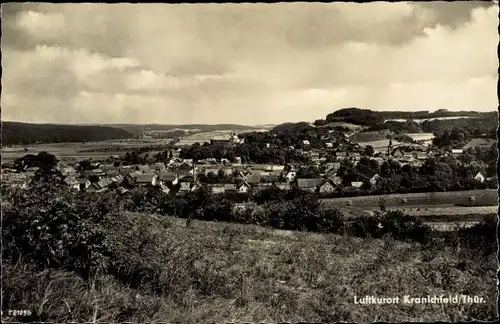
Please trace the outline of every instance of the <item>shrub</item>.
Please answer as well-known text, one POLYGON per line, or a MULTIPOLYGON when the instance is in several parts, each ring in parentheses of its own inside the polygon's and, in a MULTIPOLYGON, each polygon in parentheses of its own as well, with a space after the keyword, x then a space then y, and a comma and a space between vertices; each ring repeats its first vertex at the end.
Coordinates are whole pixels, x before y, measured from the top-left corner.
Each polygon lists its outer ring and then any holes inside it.
POLYGON ((27 191, 17 190, 9 197, 11 204, 3 210, 2 229, 3 240, 2 251, 2 258, 16 263, 21 258, 31 260, 33 265, 38 268, 50 267, 55 268, 67 268, 77 271, 85 277, 96 271, 105 264, 107 247, 103 244, 105 234, 99 225, 104 216, 113 208, 120 208, 119 204, 114 201, 114 195, 86 194, 82 196, 63 187, 55 187, 43 182, 34 182, 27 191))

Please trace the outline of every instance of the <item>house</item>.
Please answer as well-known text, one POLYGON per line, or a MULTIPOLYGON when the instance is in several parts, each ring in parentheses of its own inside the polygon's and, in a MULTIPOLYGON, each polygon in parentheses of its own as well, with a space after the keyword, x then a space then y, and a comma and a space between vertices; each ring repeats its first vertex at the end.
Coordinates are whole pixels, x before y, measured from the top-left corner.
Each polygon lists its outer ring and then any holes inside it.
POLYGON ((246 181, 243 181, 243 182, 237 185, 237 192, 242 193, 247 193, 249 192, 251 187, 250 186, 246 181))
POLYGON ((188 171, 193 169, 193 164, 185 161, 183 161, 177 166, 177 170, 184 171, 188 171))
POLYGON ((155 186, 157 182, 157 176, 153 173, 142 173, 144 174, 140 174, 136 175, 135 180, 135 184, 140 185, 150 185, 155 186))
POLYGON ((72 166, 69 165, 59 166, 59 170, 63 176, 65 176, 72 175, 76 173, 76 169, 72 166))
POLYGON ((325 164, 325 171, 327 174, 330 173, 334 173, 338 171, 340 167, 341 164, 337 162, 330 162, 325 164))
POLYGON ((65 181, 70 188, 76 190, 81 191, 79 190, 84 190, 90 187, 91 185, 90 181, 88 179, 82 178, 73 178, 69 177, 71 178, 66 178, 65 181))
POLYGON ((229 140, 229 142, 234 144, 238 144, 242 141, 240 139, 236 134, 232 134, 229 140))
POLYGON ((128 174, 132 173, 135 169, 135 166, 132 166, 128 165, 130 166, 122 166, 118 168, 119 173, 125 176, 128 174))
POLYGON ((333 148, 333 144, 330 142, 326 142, 325 144, 327 148, 333 148))
POLYGON ((254 171, 265 171, 272 168, 270 167, 272 166, 265 164, 251 164, 253 165, 249 165, 250 169, 254 171))
POLYGON ((117 176, 110 177, 111 181, 114 183, 121 184, 124 180, 125 177, 122 175, 115 175, 117 176))
POLYGON ((404 153, 401 148, 395 148, 392 152, 391 156, 398 158, 402 158, 404 155, 404 153))
POLYGON ((103 164, 99 167, 105 172, 106 172, 110 170, 114 170, 117 168, 113 165, 115 164, 103 164))
POLYGON ((302 144, 307 146, 311 144, 310 143, 309 140, 304 140, 303 139, 302 144))
POLYGON ((150 169, 149 165, 138 165, 137 164, 136 169, 142 173, 147 173, 151 172, 151 167, 150 169))
POLYGON ((461 149, 453 149, 452 148, 451 153, 453 156, 458 156, 462 154, 463 154, 463 150, 461 149))
POLYGON ((413 152, 413 158, 417 160, 425 161, 427 158, 427 154, 424 152, 416 151, 418 152, 413 152))
POLYGON ((481 182, 481 183, 485 181, 486 179, 486 177, 480 172, 478 172, 474 178, 474 180, 481 182))
POLYGON ((102 169, 98 168, 97 169, 93 169, 89 171, 89 175, 93 175, 98 177, 102 177, 106 175, 104 171, 102 169))
POLYGON ((220 194, 225 192, 225 189, 223 185, 209 185, 208 188, 209 188, 209 192, 213 194, 220 194))
POLYGON ((226 183, 228 184, 224 184, 224 191, 227 192, 237 192, 237 187, 236 185, 231 183, 226 183))
POLYGON ((89 188, 90 190, 98 192, 102 192, 108 190, 108 186, 114 182, 110 179, 112 178, 104 178, 102 179, 101 179, 97 182, 93 183, 89 188))
POLYGON ((345 152, 336 152, 336 159, 338 160, 342 160, 347 158, 347 153, 345 152))
POLYGON ((223 171, 225 175, 229 176, 233 175, 233 171, 234 172, 232 167, 223 167, 221 170, 223 171))
POLYGON ((492 146, 490 145, 495 145, 496 143, 497 142, 493 139, 477 138, 475 138, 471 140, 461 149, 464 151, 468 150, 469 148, 473 148, 477 147, 488 148, 492 146))
POLYGON ((253 172, 249 174, 248 174, 246 178, 247 183, 248 183, 251 185, 255 185, 260 183, 262 179, 261 180, 261 176, 260 172, 253 172))
POLYGON ((162 172, 159 173, 158 179, 161 185, 168 185, 166 186, 176 185, 178 182, 178 177, 175 173, 166 171, 162 172))
POLYGON ((372 185, 376 185, 376 184, 381 177, 377 174, 374 175, 374 176, 369 179, 371 180, 369 180, 372 185))
POLYGON ((192 192, 197 190, 201 188, 203 186, 197 181, 187 181, 183 182, 180 182, 179 191, 179 192, 183 193, 192 192))
POLYGON ((351 157, 357 161, 359 161, 361 158, 361 154, 357 152, 353 152, 355 153, 352 153, 351 157))
POLYGON ((335 191, 335 184, 327 179, 328 180, 323 181, 323 183, 319 184, 318 187, 318 192, 321 193, 330 193, 335 191))
POLYGON ((338 176, 335 174, 334 176, 328 177, 329 181, 335 185, 336 186, 338 186, 342 184, 343 182, 342 178, 338 176))
POLYGON ((363 184, 363 182, 361 181, 355 181, 351 182, 351 187, 357 188, 361 188, 363 184))
POLYGON ((120 194, 127 194, 125 193, 129 192, 129 190, 123 187, 120 187, 117 189, 120 194))
POLYGON ((299 190, 309 192, 316 192, 318 185, 322 183, 325 180, 322 178, 301 178, 296 180, 296 185, 299 190))
POLYGON ((109 169, 105 171, 105 176, 108 177, 114 177, 120 175, 120 173, 118 169, 116 168, 112 169, 109 169))
POLYGON ((156 163, 153 165, 153 169, 158 172, 166 171, 166 167, 164 163, 156 163))
POLYGON ((218 175, 219 171, 219 168, 215 167, 208 167, 210 168, 205 168, 204 171, 205 176, 208 176, 211 172, 214 175, 218 175))
POLYGON ((262 172, 261 175, 261 181, 264 182, 272 183, 273 182, 277 182, 278 180, 278 175, 274 174, 271 172, 262 172))
POLYGON ((284 177, 286 181, 291 182, 295 179, 296 175, 296 172, 295 171, 291 171, 287 173, 286 174, 284 177))

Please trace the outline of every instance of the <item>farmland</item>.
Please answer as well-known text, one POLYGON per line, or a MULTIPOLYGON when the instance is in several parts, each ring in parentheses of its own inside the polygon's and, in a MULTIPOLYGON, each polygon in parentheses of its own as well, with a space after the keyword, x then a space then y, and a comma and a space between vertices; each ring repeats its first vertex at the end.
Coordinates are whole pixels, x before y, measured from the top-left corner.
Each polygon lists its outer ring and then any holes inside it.
MULTIPOLYGON (((219 130, 207 132, 192 134, 181 138, 179 142, 176 143, 176 146, 191 145, 197 142, 201 144, 206 142, 210 142, 210 140, 220 140, 229 139, 232 133, 238 134, 250 131, 247 129, 235 129, 233 130, 219 130)), ((258 132, 264 132, 270 130, 266 128, 262 128, 260 129, 254 129, 251 131, 258 132)))
MULTIPOLYGON (((359 142, 358 144, 363 147, 370 146, 371 146, 376 150, 387 149, 388 145, 389 145, 389 141, 388 139, 384 139, 384 140, 371 141, 365 142, 359 142)), ((394 140, 392 142, 393 146, 399 145, 404 143, 394 140)))
POLYGON ((409 215, 423 218, 425 223, 442 230, 447 228, 457 221, 462 226, 469 225, 481 220, 486 215, 497 215, 498 197, 496 190, 472 190, 473 191, 438 192, 372 196, 325 199, 321 199, 327 208, 334 206, 340 208, 346 214, 352 216, 361 216, 369 214, 373 214, 373 211, 379 209, 381 199, 385 200, 385 206, 389 209, 398 209, 409 215), (475 197, 474 203, 468 200, 471 196, 475 197), (448 226, 438 224, 452 224, 448 226))
POLYGON ((496 190, 490 189, 486 190, 457 191, 449 192, 436 192, 420 193, 400 194, 369 196, 364 196, 337 198, 329 198, 321 199, 322 202, 332 206, 346 206, 370 208, 378 208, 380 199, 384 199, 386 207, 401 208, 412 208, 408 206, 423 206, 455 205, 457 204, 470 205, 469 197, 475 196, 474 206, 498 206, 498 195, 496 190), (406 200, 405 204, 402 200, 406 200))
POLYGON ((94 142, 46 143, 48 144, 33 144, 25 146, 18 146, 4 147, 1 153, 3 162, 13 161, 27 154, 36 154, 43 151, 53 154, 58 158, 64 161, 72 160, 77 161, 89 158, 96 159, 105 159, 112 155, 123 155, 124 151, 147 146, 158 145, 167 145, 171 140, 156 140, 150 139, 146 140, 132 139, 125 139, 123 140, 114 140, 94 142), (106 150, 110 148, 116 148, 116 151, 106 150))
POLYGON ((462 116, 452 116, 450 117, 441 117, 429 118, 409 119, 386 119, 385 122, 393 121, 398 122, 404 122, 412 120, 413 121, 417 123, 422 123, 426 121, 443 120, 443 121, 450 120, 463 119, 476 118, 478 117, 462 116))

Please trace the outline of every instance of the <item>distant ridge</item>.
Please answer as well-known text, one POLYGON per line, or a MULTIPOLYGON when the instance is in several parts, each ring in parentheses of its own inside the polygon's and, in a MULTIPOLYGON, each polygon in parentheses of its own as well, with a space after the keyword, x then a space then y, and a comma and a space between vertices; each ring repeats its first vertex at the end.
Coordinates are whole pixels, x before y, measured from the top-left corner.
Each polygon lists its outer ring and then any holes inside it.
POLYGON ((95 126, 73 125, 55 124, 47 123, 41 124, 6 121, 2 121, 2 146, 9 145, 24 145, 36 143, 74 142, 98 141, 119 139, 132 138, 134 134, 123 129, 107 126, 95 126))

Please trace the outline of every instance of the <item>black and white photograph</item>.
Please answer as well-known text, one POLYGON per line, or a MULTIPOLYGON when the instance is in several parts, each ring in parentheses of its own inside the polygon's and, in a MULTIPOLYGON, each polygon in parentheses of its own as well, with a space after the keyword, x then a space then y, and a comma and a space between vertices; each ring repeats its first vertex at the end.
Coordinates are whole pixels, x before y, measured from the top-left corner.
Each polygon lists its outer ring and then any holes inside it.
POLYGON ((6 323, 285 323, 461 322, 498 320, 498 137, 499 5, 493 1, 383 2, 163 3, 64 3, 17 2, 1 3, 1 322, 6 323))

